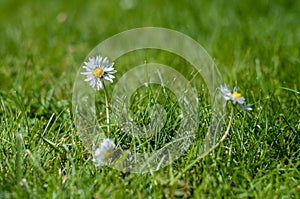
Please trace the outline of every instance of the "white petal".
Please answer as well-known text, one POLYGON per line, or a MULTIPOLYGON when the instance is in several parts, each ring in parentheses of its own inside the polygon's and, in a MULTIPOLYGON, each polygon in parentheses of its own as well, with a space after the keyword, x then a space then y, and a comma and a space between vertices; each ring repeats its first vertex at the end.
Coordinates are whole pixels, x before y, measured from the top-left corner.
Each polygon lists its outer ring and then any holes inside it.
POLYGON ((244 104, 245 100, 245 98, 243 97, 241 97, 237 99, 237 102, 240 104, 244 104))
POLYGON ((103 63, 103 68, 108 69, 109 68, 113 68, 114 63, 112 62, 113 63, 106 62, 108 63, 103 63))
POLYGON ((102 59, 104 59, 100 56, 97 56, 96 59, 96 63, 97 65, 101 65, 102 59))
POLYGON ((111 79, 114 79, 115 77, 116 76, 109 74, 104 75, 107 76, 111 79))
POLYGON ((94 73, 90 72, 82 72, 79 74, 88 75, 92 75, 94 73))
POLYGON ((109 61, 107 57, 105 57, 102 62, 103 66, 104 66, 108 65, 109 61))
POLYGON ((105 68, 104 71, 108 73, 113 73, 118 72, 113 68, 105 68))
POLYGON ((113 83, 113 80, 106 76, 104 76, 104 80, 105 79, 111 83, 113 83))
POLYGON ((253 105, 250 104, 246 104, 248 105, 241 105, 241 108, 245 110, 253 110, 251 106, 253 105))

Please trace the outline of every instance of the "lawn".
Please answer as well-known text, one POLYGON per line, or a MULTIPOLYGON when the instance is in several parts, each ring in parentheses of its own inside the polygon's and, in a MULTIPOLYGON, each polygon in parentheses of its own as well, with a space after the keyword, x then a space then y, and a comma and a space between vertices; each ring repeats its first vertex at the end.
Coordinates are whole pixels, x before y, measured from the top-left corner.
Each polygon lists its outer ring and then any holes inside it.
MULTIPOLYGON (((219 0, 207 1, 186 0, 182 1, 168 1, 153 0, 149 1, 127 0, 93 1, 37 1, 33 0, 17 1, 0 0, 0 117, 0 198, 213 198, 300 198, 300 5, 300 1, 279 0, 271 1, 262 0, 226 1, 219 0), (235 107, 233 121, 228 137, 211 153, 195 162, 197 141, 178 159, 160 170, 143 174, 122 171, 106 166, 96 167, 91 154, 79 135, 76 127, 72 105, 73 87, 77 73, 90 51, 102 41, 128 29, 153 26, 166 28, 178 31, 192 38, 204 47, 216 64, 224 82, 232 87, 236 86, 253 108, 251 112, 235 107)), ((115 82, 107 87, 109 96, 113 93, 114 86, 126 71, 137 65, 154 62, 169 65, 181 73, 196 89, 198 93, 200 114, 199 121, 198 140, 207 132, 211 116, 211 105, 205 84, 200 74, 196 74, 191 65, 181 57, 171 53, 153 49, 142 49, 127 54, 115 61, 115 66, 117 70, 115 82)), ((157 102, 167 108, 167 119, 160 142, 153 147, 151 140, 145 141, 139 150, 163 146, 172 140, 180 122, 178 106, 171 91, 161 94, 162 89, 157 84, 147 89, 139 88, 132 99, 131 111, 134 121, 141 125, 149 123, 148 108, 157 102), (171 98, 166 100, 166 95, 171 98)), ((112 115, 111 137, 121 146, 130 150, 135 139, 124 133, 112 115)), ((101 125, 105 124, 105 107, 103 93, 97 92, 96 99, 98 120, 101 125)), ((224 130, 229 121, 228 114, 225 118, 224 130)), ((232 104, 228 103, 228 110, 232 104)))

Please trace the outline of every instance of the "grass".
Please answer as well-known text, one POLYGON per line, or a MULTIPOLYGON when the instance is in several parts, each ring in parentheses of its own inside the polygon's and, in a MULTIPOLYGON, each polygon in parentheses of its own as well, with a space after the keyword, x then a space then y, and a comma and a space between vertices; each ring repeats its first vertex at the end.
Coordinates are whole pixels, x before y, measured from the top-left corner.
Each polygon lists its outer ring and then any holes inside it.
MULTIPOLYGON (((56 1, 46 2, 30 0, 21 2, 0 0, 1 41, 0 50, 0 116, 0 135, 1 139, 0 152, 0 198, 193 198, 300 198, 300 103, 299 86, 300 62, 299 58, 300 34, 300 3, 296 1, 221 1, 199 1, 169 2, 154 0, 146 2, 134 0, 122 1, 56 1), (250 112, 236 110, 229 137, 213 152, 185 171, 186 167, 196 155, 192 149, 172 164, 156 172, 142 175, 121 172, 107 167, 95 168, 92 157, 77 135, 72 113, 72 88, 76 73, 85 57, 98 43, 111 36, 125 30, 146 26, 157 26, 169 28, 185 33, 200 43, 215 60, 225 82, 233 86, 237 85, 249 103, 254 104, 254 110, 250 112), (132 2, 133 7, 127 10, 125 2, 132 2)), ((133 63, 143 64, 145 60, 167 63, 177 69, 187 77, 190 71, 182 71, 182 65, 189 67, 182 59, 166 53, 157 55, 150 50, 126 55, 119 63, 127 66, 119 70, 117 78, 133 63)), ((209 108, 202 84, 193 83, 198 89, 201 107, 207 107, 203 112, 203 119, 198 122, 205 128, 199 130, 204 133, 209 121, 209 108)), ((145 98, 131 110, 147 110, 149 103, 145 98)), ((168 120, 169 129, 176 124, 176 116, 168 120)), ((114 135, 122 137, 121 131, 114 126, 114 135)), ((142 118, 147 116, 139 111, 137 121, 143 122, 142 118)), ((113 85, 107 89, 112 93, 113 85)), ((105 118, 99 118, 101 122, 105 122, 105 118)), ((172 107, 170 103, 165 107, 172 107)))

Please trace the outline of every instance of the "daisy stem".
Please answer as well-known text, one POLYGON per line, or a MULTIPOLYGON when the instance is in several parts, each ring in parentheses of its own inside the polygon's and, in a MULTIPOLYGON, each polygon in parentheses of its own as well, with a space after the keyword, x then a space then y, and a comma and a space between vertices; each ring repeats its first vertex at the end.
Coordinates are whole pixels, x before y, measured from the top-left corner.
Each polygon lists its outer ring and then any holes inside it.
POLYGON ((234 106, 232 106, 230 116, 229 122, 223 136, 221 138, 215 145, 206 152, 204 152, 192 162, 188 165, 174 178, 174 182, 178 180, 181 176, 181 175, 194 166, 197 162, 215 149, 225 140, 229 133, 233 120, 234 106))
POLYGON ((105 98, 106 110, 106 115, 107 127, 108 137, 110 133, 110 127, 109 112, 109 108, 108 97, 106 87, 104 82, 103 81, 104 94, 105 98))
POLYGON ((220 143, 224 141, 228 135, 233 121, 234 105, 233 107, 232 105, 231 110, 230 119, 226 130, 224 134, 218 143, 212 148, 211 149, 210 151, 214 150, 214 149, 220 145, 220 143))

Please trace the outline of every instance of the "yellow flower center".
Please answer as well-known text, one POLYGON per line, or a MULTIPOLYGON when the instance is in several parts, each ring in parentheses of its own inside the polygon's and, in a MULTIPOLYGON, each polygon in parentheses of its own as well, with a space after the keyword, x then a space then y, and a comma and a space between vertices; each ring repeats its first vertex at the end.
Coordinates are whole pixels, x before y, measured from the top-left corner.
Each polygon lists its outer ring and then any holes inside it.
POLYGON ((94 69, 93 74, 95 77, 100 78, 104 76, 104 70, 102 68, 98 67, 94 69))
POLYGON ((232 93, 231 97, 236 97, 234 98, 238 99, 242 96, 241 93, 235 92, 233 93, 232 93))

